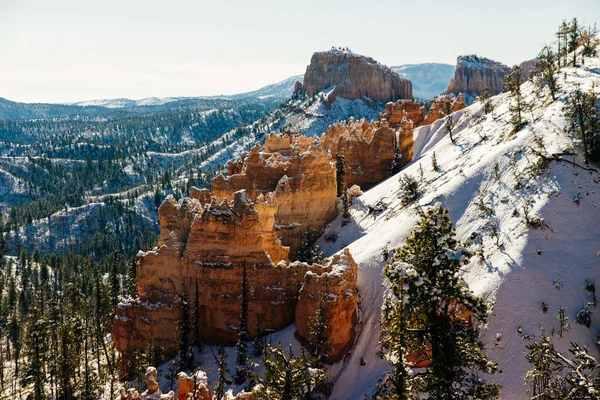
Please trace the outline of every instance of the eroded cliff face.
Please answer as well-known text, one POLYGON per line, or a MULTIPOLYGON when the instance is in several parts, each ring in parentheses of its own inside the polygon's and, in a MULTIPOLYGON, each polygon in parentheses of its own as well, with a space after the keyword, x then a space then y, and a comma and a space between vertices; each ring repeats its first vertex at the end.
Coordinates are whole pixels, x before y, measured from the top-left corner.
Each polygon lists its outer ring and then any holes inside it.
MULTIPOLYGON (((398 129, 392 129, 386 120, 368 122, 364 120, 356 121, 352 117, 347 121, 334 124, 322 135, 321 140, 322 146, 335 157, 338 153, 345 157, 345 181, 348 188, 358 184, 362 189, 368 189, 391 175, 390 170, 394 156, 394 150, 397 139, 398 129)), ((407 163, 413 157, 407 155, 407 163)), ((412 131, 408 134, 412 142, 412 131)), ((403 154, 409 153, 405 148, 403 154)), ((412 154, 412 144, 409 150, 412 154)))
POLYGON ((503 91, 503 86, 504 78, 510 71, 509 67, 501 63, 486 58, 473 55, 467 55, 457 57, 457 64, 454 77, 451 81, 447 89, 447 93, 457 94, 462 93, 468 93, 472 95, 480 95, 486 88, 493 94, 497 94, 503 91))
MULTIPOLYGON (((214 198, 209 202, 188 198, 177 201, 170 195, 159 208, 161 227, 160 244, 154 250, 140 254, 137 270, 138 299, 125 299, 118 306, 112 332, 113 342, 123 357, 122 368, 126 370, 136 351, 143 351, 149 346, 155 347, 159 362, 177 355, 183 323, 187 315, 188 338, 210 343, 234 344, 237 339, 237 327, 240 321, 242 282, 245 270, 248 293, 248 320, 250 339, 260 332, 279 330, 294 322, 300 290, 307 284, 308 277, 325 275, 322 279, 336 281, 330 286, 342 285, 337 277, 327 275, 332 269, 332 261, 326 261, 324 265, 288 262, 289 249, 283 246, 275 233, 276 195, 272 193, 261 194, 253 201, 244 189, 234 193, 231 201, 225 199, 219 202, 214 198), (198 338, 194 337, 193 322, 198 321, 198 338)), ((353 330, 355 316, 344 311, 332 309, 331 315, 337 317, 327 322, 337 330, 353 330)), ((342 284, 354 289, 351 302, 357 303, 356 274, 346 274, 345 278, 353 280, 342 284)), ((355 265, 349 253, 344 253, 343 260, 334 256, 336 267, 347 261, 349 270, 355 265)), ((336 347, 331 357, 340 358, 348 343, 336 347)), ((347 302, 339 306, 346 308, 352 307, 347 302)))
POLYGON ((356 282, 358 275, 358 267, 350 254, 349 250, 345 249, 344 251, 335 255, 324 263, 321 273, 308 272, 303 286, 300 291, 298 303, 295 311, 297 332, 303 338, 309 340, 310 334, 311 320, 322 303, 323 311, 328 324, 325 333, 327 340, 327 348, 331 350, 328 361, 334 362, 339 360, 352 346, 354 338, 354 327, 357 319, 356 308, 357 288, 352 282, 356 282))
POLYGON ((264 149, 259 145, 255 146, 238 165, 229 163, 230 172, 238 172, 225 177, 220 175, 212 180, 212 195, 219 200, 230 199, 237 190, 244 189, 251 200, 255 200, 260 196, 272 192, 276 209, 274 216, 274 231, 285 246, 289 246, 292 254, 295 255, 309 235, 313 240, 320 236, 325 226, 337 216, 336 183, 336 172, 331 154, 326 153, 318 138, 310 138, 300 135, 290 137, 269 135, 266 140, 264 149))
POLYGON ((346 51, 333 50, 331 51, 314 53, 304 76, 304 81, 301 86, 297 85, 294 93, 304 92, 309 96, 328 88, 333 88, 326 99, 330 104, 338 97, 352 100, 367 98, 379 102, 394 101, 401 98, 406 99, 412 99, 412 83, 408 80, 402 78, 395 72, 371 58, 359 55, 346 51))
POLYGON ((423 125, 427 125, 432 123, 439 119, 444 117, 452 113, 460 110, 466 108, 466 104, 465 99, 462 93, 455 97, 451 97, 447 95, 441 95, 435 98, 430 101, 430 106, 429 111, 424 121, 423 120, 423 125))

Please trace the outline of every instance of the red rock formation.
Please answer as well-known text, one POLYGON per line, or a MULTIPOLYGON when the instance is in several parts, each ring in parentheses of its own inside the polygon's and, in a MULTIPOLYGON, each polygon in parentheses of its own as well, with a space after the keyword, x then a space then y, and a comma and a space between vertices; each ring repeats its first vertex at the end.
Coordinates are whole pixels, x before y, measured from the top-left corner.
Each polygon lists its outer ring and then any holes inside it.
MULTIPOLYGON (((382 181, 390 175, 390 169, 394 156, 394 150, 397 130, 391 128, 386 120, 369 122, 365 120, 355 121, 351 117, 349 121, 337 123, 329 127, 327 131, 321 137, 322 146, 334 156, 341 153, 345 158, 345 167, 346 171, 345 180, 347 187, 358 185, 363 189, 367 189, 382 181)), ((409 139, 412 139, 412 131, 409 139)))
MULTIPOLYGON (((144 350, 149 345, 155 347, 160 361, 177 354, 181 325, 186 307, 190 327, 193 320, 198 320, 200 341, 234 344, 237 338, 236 326, 239 322, 241 285, 244 267, 246 268, 249 304, 248 319, 250 336, 254 337, 258 330, 257 321, 261 330, 278 330, 294 322, 296 305, 300 290, 305 284, 305 275, 310 271, 318 275, 331 269, 331 261, 326 266, 291 263, 287 260, 288 248, 283 247, 275 235, 275 218, 278 208, 273 193, 260 194, 253 203, 243 190, 234 193, 232 201, 202 203, 196 199, 184 199, 178 202, 170 195, 159 209, 161 228, 159 247, 140 255, 137 271, 138 298, 125 300, 119 304, 113 326, 112 335, 115 346, 124 358, 122 366, 125 371, 136 350, 144 350)), ((330 324, 340 324, 344 330, 353 325, 353 320, 345 321, 339 315, 354 318, 342 310, 336 310, 331 314, 337 316, 330 324)), ((356 287, 355 273, 346 284, 349 288, 356 287)), ((350 263, 351 257, 345 254, 342 261, 350 263)))
POLYGON ((307 341, 310 337, 310 322, 319 308, 320 296, 323 296, 324 304, 324 312, 328 325, 325 331, 329 353, 328 361, 334 362, 340 360, 351 347, 354 339, 354 326, 356 322, 357 289, 355 284, 358 273, 358 267, 352 258, 347 247, 343 252, 335 255, 323 265, 324 271, 319 275, 316 271, 307 273, 304 285, 300 291, 298 303, 295 311, 297 333, 307 341))
POLYGON ((201 371, 197 371, 191 376, 190 376, 183 372, 178 373, 178 389, 177 400, 187 400, 191 399, 200 400, 212 400, 207 376, 205 372, 201 371))
POLYGON ((430 101, 430 106, 429 111, 424 121, 423 120, 423 125, 427 125, 432 123, 439 119, 444 117, 449 114, 460 110, 466 107, 466 103, 464 97, 462 93, 455 97, 451 97, 447 95, 441 95, 435 98, 430 101))
POLYGON ((460 93, 469 93, 473 95, 480 95, 486 88, 493 94, 498 94, 504 90, 503 83, 505 75, 509 73, 510 69, 508 66, 492 60, 474 55, 458 56, 454 77, 447 88, 447 93, 459 94, 460 93))
POLYGON ((336 172, 331 155, 327 155, 317 138, 307 138, 303 136, 279 136, 270 135, 265 142, 265 151, 257 144, 244 158, 241 173, 224 177, 220 175, 212 180, 212 194, 219 200, 232 198, 233 193, 245 188, 250 199, 255 200, 258 196, 273 192, 277 210, 275 214, 275 232, 285 245, 290 247, 292 254, 296 253, 309 233, 315 238, 319 236, 326 224, 330 222, 337 216, 336 183, 336 172))
POLYGON ((396 103, 390 102, 386 104, 386 118, 392 127, 393 127, 401 123, 402 119, 405 117, 413 122, 414 126, 421 126, 426 116, 425 107, 421 106, 419 102, 410 100, 398 100, 396 103))
POLYGON ((314 53, 304 76, 304 82, 302 86, 297 85, 294 94, 301 90, 305 91, 309 96, 328 88, 334 88, 326 100, 331 103, 338 97, 352 100, 367 98, 380 102, 394 101, 400 98, 412 99, 412 83, 408 80, 402 78, 394 71, 370 58, 344 51, 333 50, 331 51, 314 53))

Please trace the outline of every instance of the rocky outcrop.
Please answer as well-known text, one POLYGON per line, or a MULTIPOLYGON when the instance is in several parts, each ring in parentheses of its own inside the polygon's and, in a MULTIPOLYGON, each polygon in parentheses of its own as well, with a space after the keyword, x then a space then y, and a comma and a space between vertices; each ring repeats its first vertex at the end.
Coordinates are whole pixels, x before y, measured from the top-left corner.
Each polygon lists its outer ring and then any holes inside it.
POLYGON ((230 199, 236 191, 244 189, 251 200, 255 200, 260 196, 272 192, 276 211, 274 215, 275 233, 281 240, 283 244, 290 247, 291 254, 295 255, 309 234, 313 240, 321 234, 325 225, 333 220, 337 214, 336 203, 336 172, 331 155, 326 153, 318 138, 308 138, 302 135, 290 136, 281 136, 269 135, 266 140, 264 149, 259 145, 255 146, 244 158, 240 166, 234 170, 238 173, 225 177, 220 175, 212 180, 212 194, 217 200, 230 199))
MULTIPOLYGON (((351 117, 347 122, 341 122, 333 125, 321 136, 321 146, 333 155, 342 154, 345 159, 345 180, 347 187, 357 185, 364 189, 369 188, 389 177, 391 165, 394 158, 394 150, 399 129, 392 129, 386 120, 368 122, 364 120, 356 121, 351 117)), ((413 157, 408 155, 408 149, 401 149, 402 154, 406 154, 407 163, 413 157)), ((412 132, 409 135, 412 143, 412 132)), ((412 144, 409 150, 412 154, 412 144)))
POLYGON ((505 75, 510 72, 510 68, 503 64, 486 58, 473 55, 466 55, 457 57, 457 64, 454 77, 451 81, 446 92, 450 94, 468 93, 474 96, 481 94, 486 88, 493 94, 498 94, 504 90, 503 84, 505 75))
MULTIPOLYGON (((237 339, 237 329, 241 313, 241 283, 245 274, 248 290, 248 324, 250 339, 261 332, 278 330, 294 322, 300 290, 307 284, 308 277, 321 276, 332 271, 333 260, 323 264, 290 263, 287 258, 289 249, 283 246, 275 233, 276 195, 272 193, 259 194, 253 202, 243 189, 234 193, 231 200, 225 199, 219 203, 214 197, 210 203, 188 198, 177 201, 170 195, 158 209, 161 228, 159 245, 151 251, 139 254, 137 273, 138 298, 124 300, 118 305, 112 331, 113 341, 123 360, 122 369, 127 370, 135 352, 153 346, 160 362, 177 354, 184 324, 188 329, 187 340, 197 339, 203 342, 233 344, 237 339), (194 337, 194 323, 198 326, 198 336, 194 337)), ((335 328, 338 323, 343 330, 353 327, 353 315, 345 315, 349 320, 342 323, 339 317, 328 322, 335 328)), ((354 265, 349 254, 344 253, 343 259, 334 257, 336 266, 348 261, 348 269, 354 265)), ((345 276, 354 280, 343 284, 356 288, 356 274, 345 276)), ((326 275, 323 279, 335 279, 335 285, 341 284, 337 277, 326 275)))
POLYGON ((391 126, 399 125, 404 117, 412 121, 415 127, 422 125, 426 115, 425 108, 419 102, 411 100, 399 100, 396 102, 390 102, 386 104, 386 118, 391 126))
MULTIPOLYGON (((389 121, 390 125, 397 128, 403 126, 403 121, 406 120, 412 122, 413 127, 430 124, 450 113, 460 110, 466 107, 465 99, 462 93, 455 96, 441 95, 431 100, 428 113, 425 112, 425 108, 418 101, 404 100, 398 100, 396 103, 390 102, 386 104, 386 113, 380 116, 380 120, 384 118, 389 121)), ((404 129, 410 129, 406 121, 404 123, 404 129)))
POLYGON ((317 52, 313 54, 310 64, 307 68, 302 86, 295 87, 294 97, 300 90, 311 96, 327 88, 333 88, 326 99, 330 104, 338 97, 352 100, 367 98, 374 101, 381 102, 394 101, 401 98, 406 99, 412 99, 412 85, 410 81, 402 78, 394 71, 371 58, 358 55, 348 51, 333 50, 325 52, 317 52))
POLYGON ((432 123, 439 119, 444 117, 449 114, 460 110, 466 107, 466 104, 464 96, 463 97, 462 93, 457 96, 453 97, 446 95, 442 95, 435 98, 430 101, 430 106, 429 111, 424 121, 423 120, 423 125, 427 125, 432 123))
POLYGON ((146 371, 145 378, 147 389, 140 395, 136 388, 131 388, 127 390, 121 387, 119 399, 124 400, 166 399, 175 400, 189 400, 193 399, 198 400, 212 400, 210 390, 206 373, 202 371, 195 372, 191 377, 182 371, 178 375, 178 392, 176 397, 173 391, 163 394, 157 381, 158 373, 155 367, 148 367, 146 371))
POLYGON ((184 372, 180 372, 178 375, 178 389, 177 400, 187 400, 191 399, 200 400, 212 400, 207 376, 205 372, 201 371, 197 371, 191 377, 184 372))
POLYGON ((343 252, 335 255, 324 264, 320 275, 311 271, 306 274, 305 283, 300 291, 299 298, 295 313, 296 317, 296 328, 299 335, 307 341, 310 337, 310 323, 316 311, 322 306, 325 318, 328 322, 325 332, 329 351, 328 360, 332 362, 340 360, 350 348, 354 339, 354 326, 356 322, 356 308, 357 290, 353 282, 357 282, 358 268, 347 247, 343 252))

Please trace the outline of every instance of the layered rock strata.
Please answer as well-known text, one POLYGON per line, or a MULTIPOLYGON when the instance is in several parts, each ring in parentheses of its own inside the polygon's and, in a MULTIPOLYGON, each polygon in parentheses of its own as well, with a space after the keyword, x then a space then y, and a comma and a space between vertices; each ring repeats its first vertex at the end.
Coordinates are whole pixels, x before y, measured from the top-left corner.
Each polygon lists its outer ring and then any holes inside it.
POLYGON ((323 311, 328 324, 325 330, 325 336, 327 340, 327 347, 330 351, 328 361, 338 361, 352 346, 354 338, 354 331, 353 327, 356 323, 356 302, 357 292, 355 284, 358 273, 358 267, 347 248, 343 252, 335 255, 324 265, 320 275, 311 271, 306 274, 304 285, 300 291, 298 303, 295 310, 296 328, 299 335, 304 338, 310 338, 311 320, 322 303, 323 311))
MULTIPOLYGON (((250 337, 281 329, 294 321, 300 291, 312 277, 326 275, 323 279, 336 281, 329 286, 342 285, 337 277, 329 276, 335 262, 336 270, 346 267, 354 272, 355 264, 348 252, 334 257, 323 264, 290 263, 287 258, 289 249, 283 246, 275 234, 275 216, 278 210, 274 193, 259 194, 254 202, 243 189, 234 193, 231 201, 225 199, 219 203, 214 197, 209 203, 193 197, 177 201, 170 195, 159 208, 161 230, 159 245, 151 251, 139 254, 137 273, 138 298, 124 300, 118 306, 112 332, 113 341, 123 360, 122 369, 127 370, 137 351, 143 351, 150 346, 154 347, 159 362, 177 355, 183 327, 187 326, 187 338, 190 343, 194 339, 210 343, 235 344, 241 312, 241 283, 245 272, 248 291, 248 325, 250 337), (194 324, 198 325, 198 337, 194 337, 194 324)), ((350 338, 356 316, 347 314, 351 301, 357 302, 356 273, 344 274, 351 282, 343 282, 354 294, 338 309, 332 304, 330 315, 339 317, 327 321, 335 332, 347 332, 345 337, 350 338), (342 323, 339 315, 345 315, 347 320, 342 323)), ((336 336, 331 357, 335 359, 341 357, 348 344, 339 344, 336 336)), ((195 191, 196 196, 205 198, 201 191, 195 191)))
POLYGON ((423 125, 427 125, 432 123, 439 119, 444 117, 451 113, 464 109, 467 106, 463 94, 461 93, 454 97, 446 95, 441 95, 431 100, 430 103, 429 111, 423 122, 423 125))
POLYGON ((279 137, 271 135, 266 140, 264 150, 260 145, 256 145, 244 157, 241 163, 228 163, 228 170, 235 173, 225 177, 220 175, 212 180, 212 194, 217 200, 230 199, 237 190, 244 189, 251 200, 255 200, 260 196, 272 192, 277 208, 274 217, 275 234, 281 239, 283 244, 290 247, 291 254, 296 254, 308 237, 313 240, 319 236, 326 225, 337 216, 336 183, 336 171, 331 154, 327 154, 318 138, 308 138, 301 135, 290 137, 279 137))
POLYGON ((355 54, 347 51, 331 50, 332 51, 314 53, 304 76, 303 85, 296 84, 293 98, 299 93, 303 92, 311 96, 325 89, 332 88, 327 97, 327 102, 331 103, 338 97, 352 100, 357 99, 368 99, 378 102, 394 101, 401 98, 406 99, 412 99, 412 83, 408 80, 402 78, 394 71, 371 58, 355 54))
POLYGON ((486 88, 493 94, 498 94, 504 90, 503 82, 505 77, 510 71, 509 67, 496 61, 474 55, 466 55, 457 57, 457 63, 454 76, 449 85, 446 92, 450 94, 468 93, 475 96, 481 94, 486 88))

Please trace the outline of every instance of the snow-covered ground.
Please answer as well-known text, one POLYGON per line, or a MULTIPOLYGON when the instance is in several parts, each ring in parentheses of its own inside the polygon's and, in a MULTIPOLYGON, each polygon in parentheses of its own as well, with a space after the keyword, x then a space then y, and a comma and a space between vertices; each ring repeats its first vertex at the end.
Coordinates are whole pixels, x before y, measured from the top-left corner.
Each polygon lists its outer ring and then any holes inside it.
MULTIPOLYGON (((566 350, 571 340, 585 346, 597 357, 596 335, 600 327, 600 319, 593 314, 590 329, 575 323, 576 314, 591 300, 590 293, 583 289, 587 281, 600 280, 600 173, 586 170, 566 162, 551 162, 545 172, 530 170, 539 158, 531 149, 548 155, 581 150, 566 132, 567 123, 561 111, 567 95, 579 84, 582 90, 589 90, 594 82, 600 93, 600 60, 592 59, 582 68, 565 68, 561 74, 559 99, 553 103, 544 89, 539 99, 533 83, 525 83, 522 88, 526 101, 534 106, 524 117, 530 124, 513 136, 508 120, 509 96, 504 94, 494 97, 496 108, 493 115, 484 116, 481 105, 476 104, 453 115, 458 124, 454 131, 455 145, 451 143, 441 121, 415 130, 415 160, 406 169, 355 199, 350 223, 342 228, 340 219, 333 222, 318 243, 328 255, 348 246, 359 264, 360 312, 360 332, 351 353, 344 363, 333 366, 331 371, 337 378, 332 398, 336 400, 362 399, 373 390, 377 380, 390 366, 377 355, 380 309, 385 289, 382 285, 383 251, 401 245, 417 220, 416 204, 403 208, 399 199, 399 176, 409 174, 420 180, 423 193, 417 206, 428 206, 439 200, 450 209, 459 239, 473 241, 474 250, 483 249, 483 260, 475 256, 464 269, 464 278, 476 294, 484 297, 492 307, 487 325, 481 327, 481 333, 491 359, 498 361, 503 372, 490 378, 502 385, 501 399, 528 399, 522 375, 531 367, 525 358, 526 346, 538 333, 541 325, 548 333, 558 329, 557 312, 563 306, 571 323, 571 330, 554 341, 559 349, 566 350), (534 230, 526 223, 526 212, 529 219, 542 218, 546 223, 534 230), (339 236, 334 243, 327 242, 324 238, 333 231, 339 236), (439 171, 433 171, 432 159, 435 152, 439 171), (549 310, 544 314, 541 302, 548 304, 549 310), (367 365, 359 365, 362 357, 367 365)), ((582 165, 580 156, 563 156, 569 160, 582 165)))

